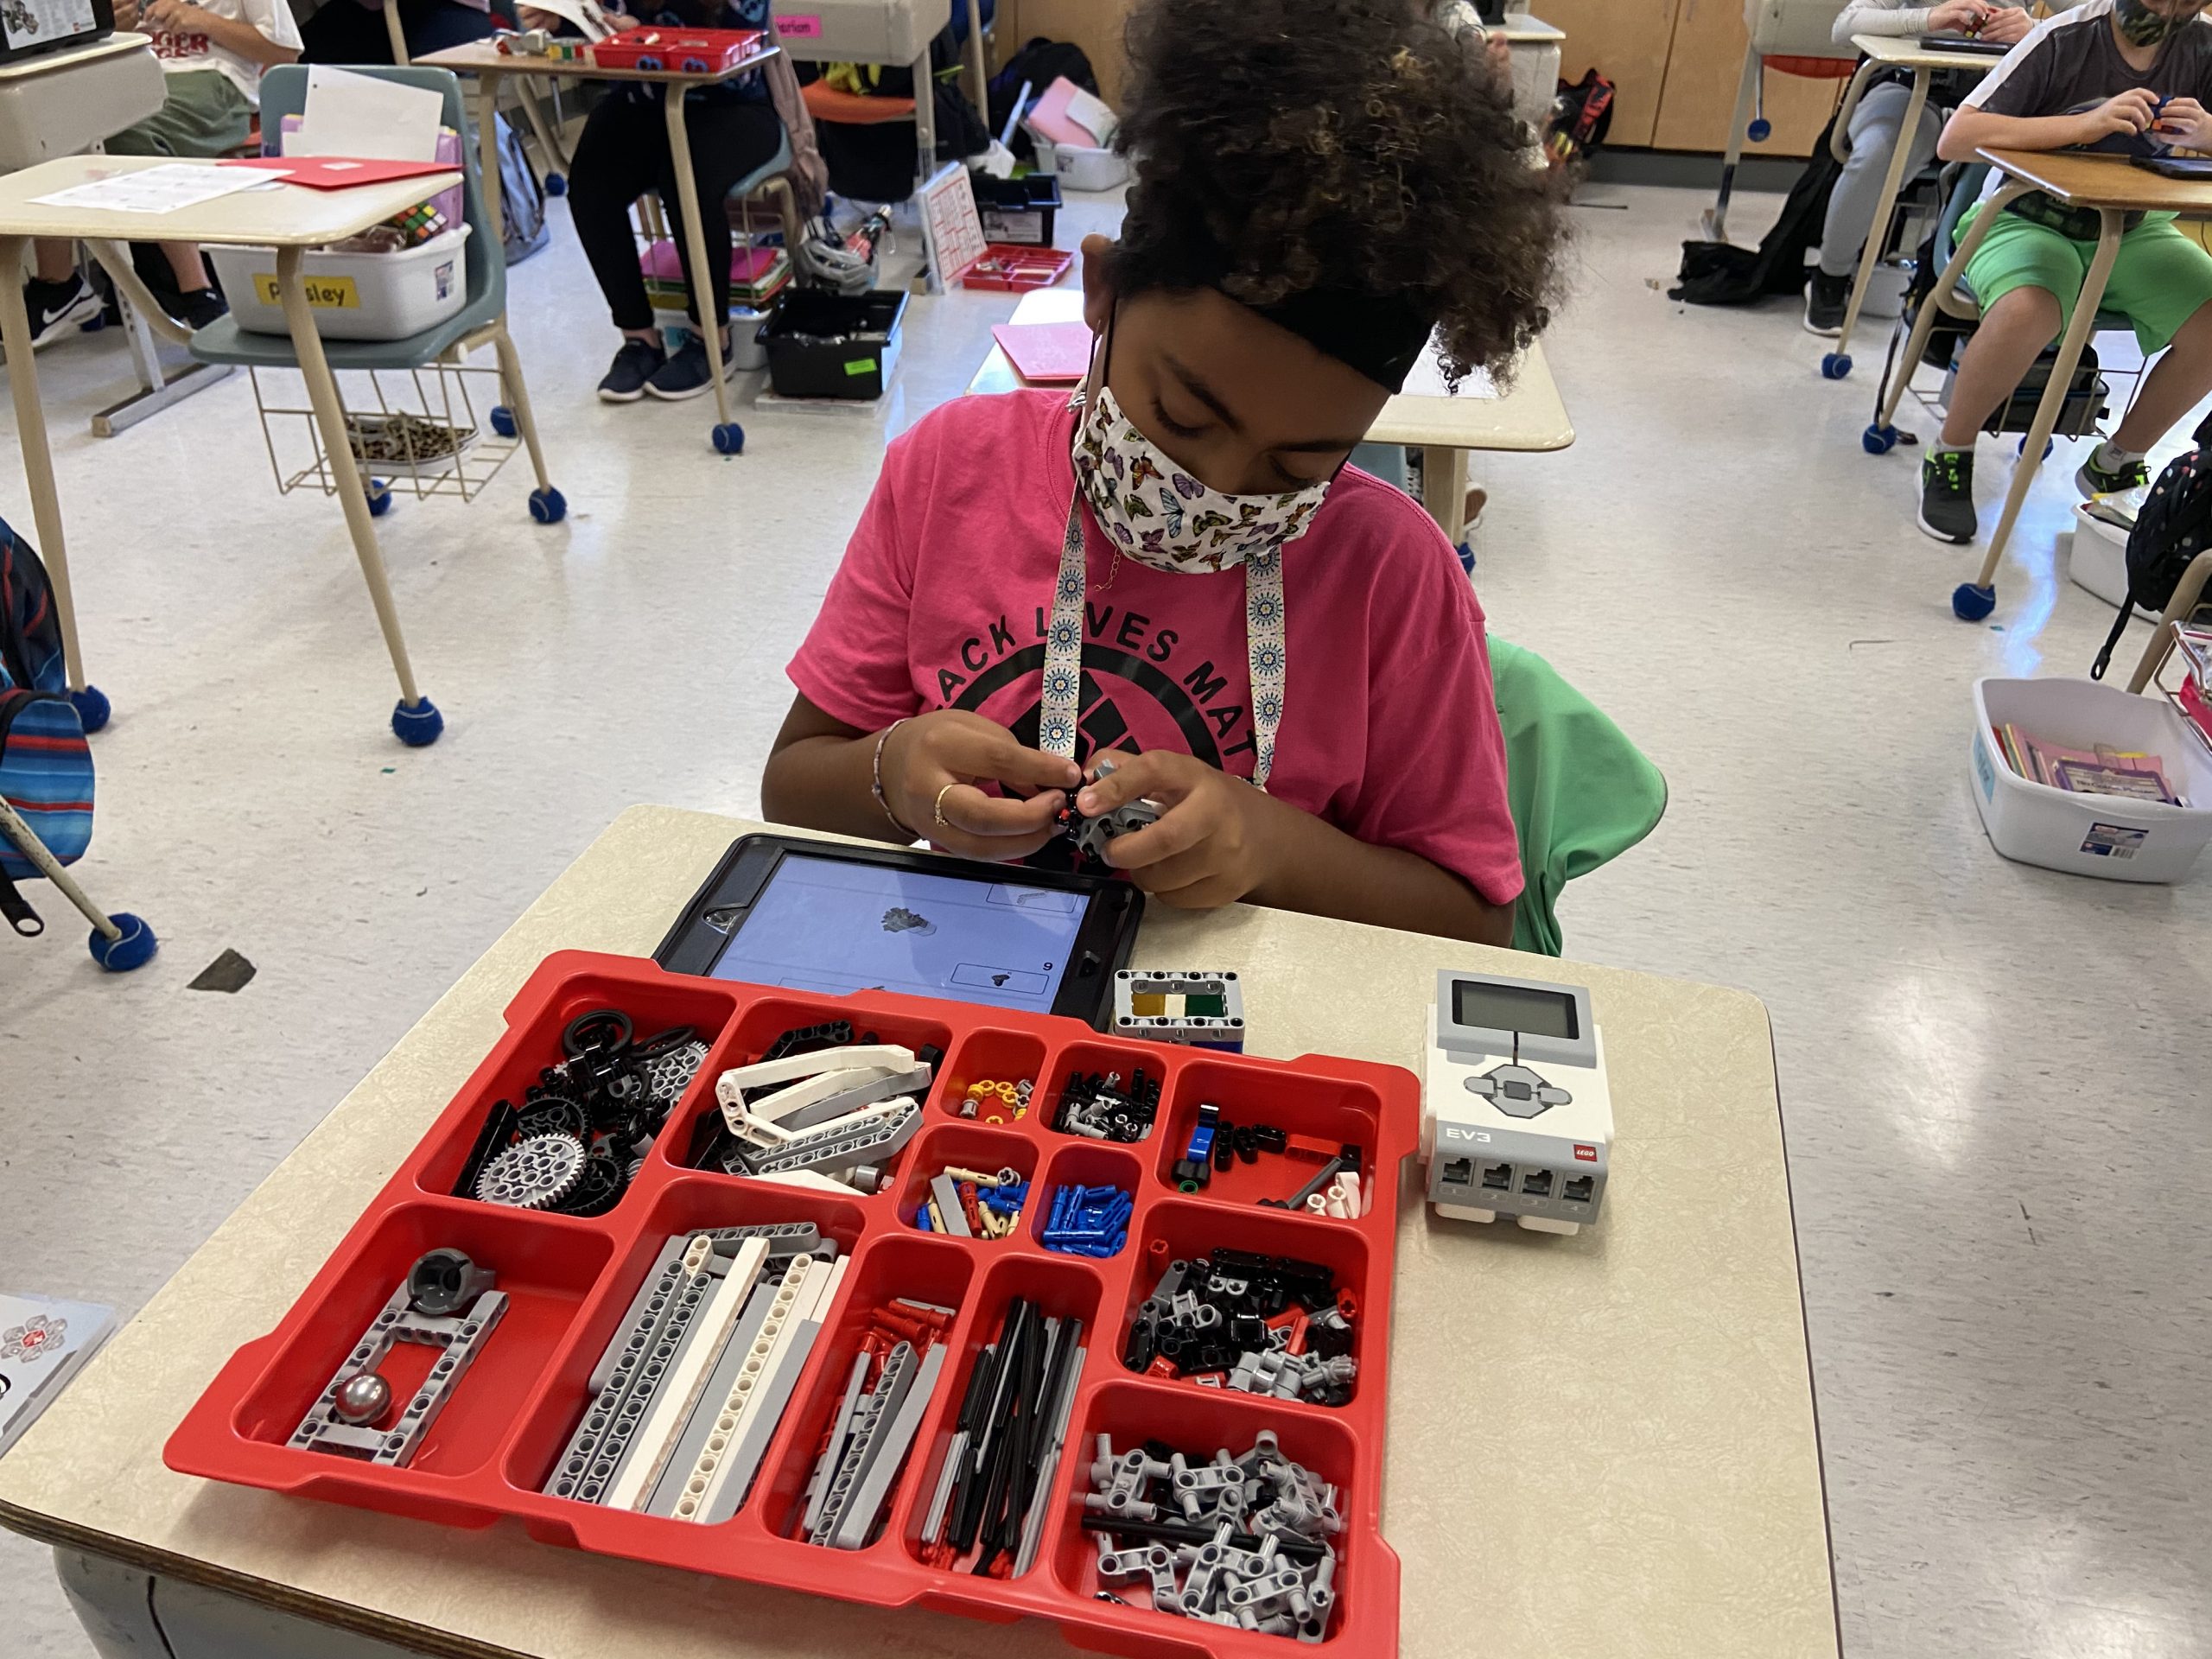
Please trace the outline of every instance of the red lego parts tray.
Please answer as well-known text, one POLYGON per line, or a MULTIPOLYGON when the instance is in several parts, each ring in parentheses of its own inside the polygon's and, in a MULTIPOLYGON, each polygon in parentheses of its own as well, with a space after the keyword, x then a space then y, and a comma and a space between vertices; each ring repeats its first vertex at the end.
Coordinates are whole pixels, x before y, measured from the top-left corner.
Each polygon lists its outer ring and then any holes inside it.
POLYGON ((1333 1058, 1281 1062, 1106 1039, 1072 1021, 872 992, 842 998, 671 976, 643 961, 569 951, 547 958, 512 1003, 504 1034, 271 1334, 242 1348, 170 1438, 165 1458, 178 1471, 466 1526, 512 1515, 543 1541, 889 1607, 920 1603, 988 1618, 1042 1618, 1080 1646, 1132 1656, 1261 1655, 1299 1637, 1363 1656, 1395 1651, 1398 1566, 1378 1530, 1398 1165, 1415 1149, 1420 1087, 1405 1071, 1333 1058), (896 1128, 874 1152, 791 1167, 815 1110, 896 1128), (716 1089, 722 1073, 779 1058, 764 1085, 716 1089), (596 1190, 567 1184, 580 1148, 596 1190))

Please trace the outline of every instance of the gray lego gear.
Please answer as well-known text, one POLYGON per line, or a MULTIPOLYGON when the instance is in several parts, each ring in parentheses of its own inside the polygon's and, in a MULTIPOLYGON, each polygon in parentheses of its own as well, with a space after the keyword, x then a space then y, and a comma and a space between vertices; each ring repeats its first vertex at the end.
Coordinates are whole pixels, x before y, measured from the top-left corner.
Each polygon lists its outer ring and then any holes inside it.
POLYGON ((646 1099, 656 1107, 669 1107, 677 1103, 695 1077, 709 1052, 708 1043, 696 1039, 646 1062, 644 1067, 646 1099))
POLYGON ((583 1179, 588 1155, 582 1140, 567 1133, 536 1135, 516 1143, 486 1162, 478 1177, 474 1196, 485 1203, 541 1211, 557 1204, 572 1193, 583 1179))

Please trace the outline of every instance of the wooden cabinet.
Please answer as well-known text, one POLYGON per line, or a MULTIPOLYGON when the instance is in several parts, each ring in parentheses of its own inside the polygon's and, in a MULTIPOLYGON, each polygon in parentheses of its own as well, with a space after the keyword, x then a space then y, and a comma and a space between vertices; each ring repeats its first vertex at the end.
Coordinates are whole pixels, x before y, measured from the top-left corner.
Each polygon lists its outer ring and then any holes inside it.
POLYGON ((999 61, 1002 63, 1031 38, 1041 37, 1076 44, 1085 52, 1098 79, 1102 96, 1109 105, 1118 106, 1127 66, 1122 42, 1131 0, 1000 0, 995 26, 999 61))
MULTIPOLYGON (((1679 0, 1654 130, 1649 142, 1656 149, 1716 152, 1725 149, 1748 40, 1742 0, 1679 0)), ((1765 114, 1774 130, 1765 143, 1745 145, 1745 153, 1805 156, 1834 108, 1845 81, 1787 76, 1770 68, 1765 74, 1765 114)), ((1634 12, 1642 0, 1617 0, 1618 10, 1634 12)), ((1569 48, 1577 44, 1570 28, 1569 48)))
POLYGON ((1641 147, 1652 145, 1680 0, 1535 0, 1535 14, 1566 32, 1560 77, 1572 84, 1593 67, 1615 82, 1616 96, 1606 144, 1617 147, 1641 147))

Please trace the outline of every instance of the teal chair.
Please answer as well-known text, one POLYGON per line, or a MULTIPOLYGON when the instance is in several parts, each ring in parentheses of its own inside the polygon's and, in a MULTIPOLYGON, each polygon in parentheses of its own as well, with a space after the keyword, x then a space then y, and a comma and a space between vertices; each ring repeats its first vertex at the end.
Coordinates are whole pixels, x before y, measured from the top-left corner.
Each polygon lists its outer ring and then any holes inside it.
POLYGON ((1667 785, 1662 774, 1611 721, 1536 654, 1491 635, 1488 641, 1494 692, 1506 747, 1509 797, 1523 868, 1524 889, 1516 908, 1513 949, 1552 957, 1560 956, 1562 938, 1554 906, 1567 881, 1599 868, 1646 837, 1666 810, 1667 785))
MULTIPOLYGON (((505 270, 499 236, 489 226, 478 168, 478 145, 467 140, 468 123, 456 77, 448 70, 413 67, 361 67, 348 71, 437 92, 444 101, 441 122, 463 136, 464 218, 471 231, 466 246, 466 292, 463 305, 450 319, 398 341, 326 340, 324 353, 333 371, 414 370, 430 366, 474 334, 491 330, 509 404, 496 404, 489 416, 493 429, 503 438, 521 435, 527 445, 539 485, 530 499, 531 514, 539 523, 554 524, 565 516, 566 502, 548 476, 518 356, 505 323, 505 270)), ((245 331, 226 316, 194 334, 188 349, 200 361, 256 367, 297 368, 297 360, 289 335, 245 331)), ((267 69, 261 82, 261 118, 264 135, 280 133, 283 118, 304 111, 308 67, 293 63, 267 69)), ((372 490, 372 510, 380 512, 390 498, 372 490)))
MULTIPOLYGON (((502 437, 522 435, 538 483, 528 499, 531 514, 539 524, 556 524, 566 515, 565 498, 550 481, 518 354, 505 320, 505 270, 500 237, 489 223, 478 170, 478 145, 467 141, 468 126, 456 77, 448 70, 415 67, 363 67, 353 72, 436 92, 442 100, 442 122, 462 136, 464 219, 467 225, 465 302, 453 317, 409 338, 387 341, 324 340, 322 352, 330 371, 412 371, 459 364, 466 342, 487 334, 495 347, 505 398, 489 411, 490 425, 502 437)), ((365 499, 346 504, 349 527, 400 686, 401 696, 390 721, 395 734, 413 747, 434 743, 443 731, 443 715, 417 690, 371 518, 387 510, 390 488, 370 478, 361 486, 365 499)), ((228 316, 192 334, 187 346, 194 359, 208 363, 297 370, 301 365, 290 335, 245 331, 228 316)), ((309 71, 297 64, 271 67, 263 76, 260 95, 264 133, 279 134, 284 117, 303 112, 309 71)), ((311 397, 321 402, 327 385, 309 375, 311 397)), ((325 448, 342 442, 327 430, 325 448)))

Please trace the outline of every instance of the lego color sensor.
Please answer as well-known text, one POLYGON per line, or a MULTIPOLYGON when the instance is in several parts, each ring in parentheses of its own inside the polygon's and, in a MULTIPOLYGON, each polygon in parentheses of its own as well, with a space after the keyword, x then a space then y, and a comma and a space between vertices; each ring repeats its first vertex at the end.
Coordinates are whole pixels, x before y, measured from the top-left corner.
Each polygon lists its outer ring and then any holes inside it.
POLYGON ((1584 988, 1445 970, 1440 973, 1428 1030, 1429 1046, 1421 1139, 1429 1201, 1444 1215, 1484 1223, 1506 1216, 1535 1230, 1571 1234, 1597 1219, 1606 1179, 1612 1115, 1601 1045, 1584 988))

